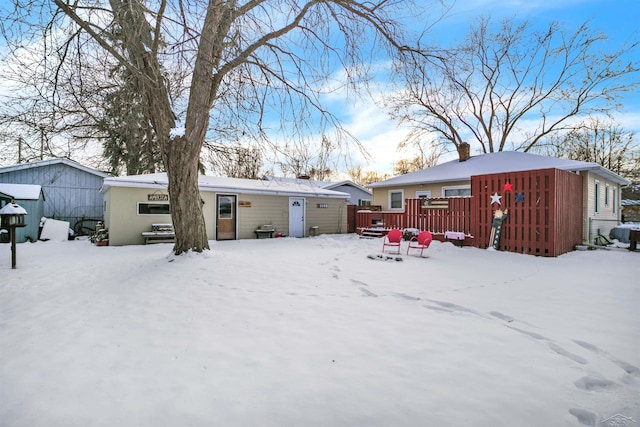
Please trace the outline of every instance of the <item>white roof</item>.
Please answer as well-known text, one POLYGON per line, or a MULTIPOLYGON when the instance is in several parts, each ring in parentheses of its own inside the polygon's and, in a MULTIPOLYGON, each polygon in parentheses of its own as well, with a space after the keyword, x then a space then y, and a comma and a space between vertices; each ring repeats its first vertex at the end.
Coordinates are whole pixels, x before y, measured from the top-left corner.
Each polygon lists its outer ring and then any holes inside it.
POLYGON ((41 189, 41 185, 24 184, 0 183, 0 192, 10 196, 17 200, 38 200, 40 197, 41 189))
POLYGON ((0 214, 5 215, 13 215, 20 214, 25 215, 28 213, 25 209, 18 205, 14 203, 10 203, 6 205, 1 209, 0 210, 0 214))
POLYGON ((320 181, 307 179, 297 178, 280 177, 270 176, 266 176, 262 179, 273 181, 284 182, 302 183, 307 183, 311 185, 330 190, 342 186, 350 186, 358 189, 362 191, 371 194, 370 190, 354 182, 349 180, 345 180, 337 182, 320 181))
POLYGON ((102 177, 106 177, 110 175, 88 167, 69 159, 63 158, 53 158, 39 161, 20 164, 4 167, 0 167, 0 173, 5 173, 15 171, 40 167, 56 164, 62 164, 102 177))
POLYGON ((608 170, 596 163, 570 160, 513 151, 503 151, 505 152, 490 153, 471 157, 463 162, 454 160, 425 169, 367 185, 371 188, 408 185, 428 183, 437 183, 470 180, 471 176, 488 174, 552 168, 569 171, 591 171, 612 181, 624 185, 630 184, 628 180, 608 170))
MULTIPOLYGON (((201 191, 222 192, 230 192, 248 194, 258 194, 288 196, 304 196, 348 199, 350 195, 346 193, 325 189, 312 185, 308 181, 302 180, 298 182, 284 182, 264 180, 246 179, 207 176, 201 175, 199 179, 199 187, 201 191)), ((156 173, 152 174, 105 178, 101 191, 105 192, 111 187, 149 188, 166 189, 168 185, 167 173, 156 173)))

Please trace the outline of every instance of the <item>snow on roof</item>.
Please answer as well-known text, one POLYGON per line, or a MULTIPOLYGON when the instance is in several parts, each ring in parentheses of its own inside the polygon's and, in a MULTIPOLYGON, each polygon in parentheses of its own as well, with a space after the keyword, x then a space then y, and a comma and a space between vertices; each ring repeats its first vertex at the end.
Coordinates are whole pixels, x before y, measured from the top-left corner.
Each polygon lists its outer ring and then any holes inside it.
POLYGON ((12 197, 17 200, 35 200, 39 199, 41 191, 41 185, 24 184, 0 183, 0 192, 12 197))
POLYGON ((351 186, 355 188, 359 189, 370 194, 370 190, 354 182, 349 180, 345 180, 337 182, 333 182, 312 180, 300 178, 277 177, 273 176, 266 176, 262 179, 273 181, 298 183, 301 184, 306 183, 322 188, 330 190, 342 186, 351 186))
MULTIPOLYGON (((349 194, 342 192, 324 189, 311 184, 306 180, 299 180, 295 182, 284 182, 276 181, 207 176, 201 175, 199 179, 199 187, 201 191, 224 192, 237 192, 247 194, 263 194, 285 196, 311 196, 333 198, 350 198, 349 194)), ((105 192, 111 187, 156 188, 166 189, 168 184, 167 173, 162 173, 105 178, 101 192, 105 192)))
POLYGON ((19 215, 17 214, 26 215, 27 211, 22 207, 17 204, 13 203, 10 203, 6 205, 1 209, 0 210, 0 214, 5 215, 19 215))
POLYGON ((40 167, 57 164, 63 164, 104 178, 105 177, 110 176, 95 169, 90 168, 72 160, 64 158, 55 158, 39 161, 20 164, 4 167, 0 167, 0 173, 5 173, 15 171, 40 167))
POLYGON ((629 181, 595 163, 556 158, 515 151, 503 151, 505 152, 490 153, 471 157, 462 163, 457 159, 415 172, 399 176, 380 182, 369 184, 368 188, 408 185, 426 183, 434 183, 469 180, 471 176, 488 174, 552 168, 569 171, 584 171, 588 170, 623 185, 629 184, 629 181))

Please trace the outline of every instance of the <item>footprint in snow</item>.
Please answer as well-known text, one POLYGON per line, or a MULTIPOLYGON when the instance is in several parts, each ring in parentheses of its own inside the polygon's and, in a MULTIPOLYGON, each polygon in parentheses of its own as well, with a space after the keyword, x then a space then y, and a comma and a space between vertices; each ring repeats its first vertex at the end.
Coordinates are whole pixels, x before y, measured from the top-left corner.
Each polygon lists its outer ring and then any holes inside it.
POLYGON ((618 359, 614 357, 607 352, 590 343, 578 340, 574 340, 575 343, 588 350, 594 353, 607 359, 622 369, 628 374, 634 376, 640 376, 640 368, 637 367, 627 362, 618 359))
POLYGON ((573 408, 568 411, 576 417, 581 424, 587 426, 596 426, 596 415, 592 412, 577 408, 573 408))
POLYGON ((359 288, 364 295, 364 296, 371 297, 378 297, 378 295, 364 288, 361 287, 359 288))

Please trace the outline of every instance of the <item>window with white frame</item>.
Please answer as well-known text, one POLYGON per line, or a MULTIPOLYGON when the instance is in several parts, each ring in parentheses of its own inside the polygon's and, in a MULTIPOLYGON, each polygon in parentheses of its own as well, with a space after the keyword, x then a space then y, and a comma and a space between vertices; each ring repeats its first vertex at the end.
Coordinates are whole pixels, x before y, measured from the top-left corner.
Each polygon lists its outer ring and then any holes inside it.
POLYGON ((599 213, 599 209, 600 205, 599 201, 600 193, 600 184, 598 180, 596 180, 594 184, 594 211, 595 213, 599 213))
POLYGON ((442 193, 443 197, 466 197, 471 196, 471 186, 448 186, 442 188, 442 193))
POLYGON ((431 191, 430 191, 424 190, 426 191, 416 191, 416 198, 422 199, 425 198, 431 198, 431 191))
POLYGON ((401 210, 405 207, 403 206, 404 198, 404 191, 402 190, 396 190, 392 191, 389 191, 389 206, 390 210, 401 210))
POLYGON ((614 215, 616 212, 617 214, 617 187, 613 187, 612 194, 612 199, 613 197, 612 204, 613 202, 612 207, 614 215))
POLYGON ((610 203, 609 196, 610 191, 610 187, 608 183, 606 184, 605 185, 605 207, 608 207, 610 203))

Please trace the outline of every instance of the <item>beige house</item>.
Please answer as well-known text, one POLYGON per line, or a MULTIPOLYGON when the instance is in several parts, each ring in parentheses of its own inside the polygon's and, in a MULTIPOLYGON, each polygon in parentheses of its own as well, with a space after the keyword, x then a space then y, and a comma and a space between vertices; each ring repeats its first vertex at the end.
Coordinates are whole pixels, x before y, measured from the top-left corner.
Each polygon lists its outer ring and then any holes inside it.
MULTIPOLYGON (((204 176, 200 176, 199 183, 208 238, 212 240, 228 240, 257 238, 256 230, 264 225, 272 225, 277 235, 297 237, 331 233, 347 233, 347 204, 350 194, 319 188, 303 181, 283 182, 204 176)), ((151 230, 153 224, 171 224, 170 201, 167 189, 167 177, 165 173, 106 178, 101 191, 104 195, 104 221, 109 233, 109 245, 143 244, 145 240, 142 233, 151 230)))
POLYGON ((372 192, 372 204, 381 206, 383 211, 404 211, 404 199, 410 198, 471 197, 471 177, 479 175, 547 169, 552 168, 576 173, 583 177, 582 193, 583 201, 583 240, 590 243, 599 234, 608 236, 610 229, 616 226, 621 221, 621 187, 629 184, 629 181, 601 166, 596 163, 576 161, 511 151, 473 156, 464 161, 454 160, 429 168, 368 185, 372 192))

